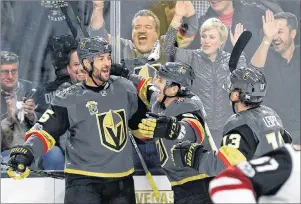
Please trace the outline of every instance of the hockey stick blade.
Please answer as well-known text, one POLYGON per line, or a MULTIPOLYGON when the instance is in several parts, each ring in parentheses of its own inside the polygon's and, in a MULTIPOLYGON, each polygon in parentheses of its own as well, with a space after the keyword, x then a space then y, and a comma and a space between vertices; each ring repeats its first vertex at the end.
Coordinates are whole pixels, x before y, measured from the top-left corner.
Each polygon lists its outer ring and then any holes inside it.
MULTIPOLYGON (((33 174, 37 176, 44 177, 48 177, 56 179, 65 179, 65 175, 63 171, 58 171, 50 170, 52 171, 48 170, 47 171, 43 170, 36 170, 28 168, 30 172, 30 174, 33 174)), ((11 165, 7 163, 2 163, 1 161, 1 168, 4 169, 8 170, 11 166, 12 167, 11 165)))
POLYGON ((240 57, 243 51, 250 40, 252 36, 252 33, 249 31, 244 31, 240 36, 235 45, 232 51, 231 56, 229 62, 229 66, 230 72, 233 72, 236 68, 240 57))

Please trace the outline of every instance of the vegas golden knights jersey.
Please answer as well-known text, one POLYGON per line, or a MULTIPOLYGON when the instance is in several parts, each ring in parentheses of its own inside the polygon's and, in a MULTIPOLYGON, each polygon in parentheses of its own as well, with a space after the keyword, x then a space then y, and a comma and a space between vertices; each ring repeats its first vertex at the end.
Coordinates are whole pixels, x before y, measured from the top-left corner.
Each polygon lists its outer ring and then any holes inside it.
POLYGON ((222 144, 220 149, 216 152, 210 152, 202 156, 202 161, 200 162, 199 169, 200 172, 207 172, 214 176, 219 173, 228 166, 235 165, 240 162, 252 159, 279 147, 287 143, 291 143, 291 137, 287 131, 283 128, 281 120, 275 111, 268 107, 261 105, 261 106, 237 113, 231 116, 224 126, 222 144))
POLYGON ((138 93, 142 101, 146 104, 151 107, 151 112, 152 112, 168 116, 172 116, 177 117, 181 124, 181 133, 177 140, 157 139, 155 140, 158 153, 160 157, 161 165, 170 181, 172 186, 182 185, 188 182, 203 179, 209 176, 206 174, 201 174, 195 170, 191 168, 187 168, 181 169, 176 167, 172 164, 171 155, 171 148, 178 142, 184 140, 189 140, 193 142, 202 143, 210 150, 214 149, 212 148, 209 142, 209 136, 205 134, 204 125, 204 121, 205 113, 203 105, 201 101, 198 97, 193 94, 183 97, 181 97, 177 100, 164 109, 161 109, 160 102, 156 101, 156 97, 157 93, 153 88, 151 83, 151 78, 143 77, 133 74, 130 77, 130 79, 134 84, 137 88, 138 93))
POLYGON ((69 129, 70 135, 66 144, 66 155, 65 172, 75 174, 99 177, 104 177, 115 178, 128 176, 134 172, 132 156, 132 148, 131 143, 128 137, 128 121, 137 110, 137 93, 135 88, 131 82, 123 78, 111 76, 110 80, 106 84, 102 90, 97 91, 89 89, 81 83, 72 86, 58 93, 51 105, 35 125, 34 127, 27 132, 27 140, 25 145, 33 149, 35 157, 39 157, 52 148, 59 137, 69 129))
MULTIPOLYGON (((155 140, 158 153, 159 153, 161 165, 167 176, 172 186, 181 185, 193 181, 209 177, 207 174, 201 174, 194 169, 188 167, 182 168, 177 168, 173 163, 171 155, 171 150, 174 145, 181 141, 188 140, 197 143, 205 143, 208 137, 205 133, 204 126, 204 112, 203 105, 200 99, 194 95, 190 95, 173 102, 165 109, 160 108, 159 102, 154 103, 152 108, 152 112, 153 112, 168 116, 175 116, 180 122, 182 127, 181 129, 181 133, 176 140, 168 140, 164 138, 158 138, 155 140)), ((209 149, 212 148, 209 146, 205 146, 209 149)))

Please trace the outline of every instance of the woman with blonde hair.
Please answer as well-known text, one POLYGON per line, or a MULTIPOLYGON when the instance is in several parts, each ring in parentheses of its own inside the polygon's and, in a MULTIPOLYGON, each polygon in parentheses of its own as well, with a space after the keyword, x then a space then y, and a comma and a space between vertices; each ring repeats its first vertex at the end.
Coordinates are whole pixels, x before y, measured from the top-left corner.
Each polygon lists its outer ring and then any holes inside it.
MULTIPOLYGON (((196 79, 192 88, 192 92, 198 96, 203 102, 207 117, 206 116, 206 121, 216 144, 220 146, 222 135, 222 131, 224 124, 232 114, 232 109, 227 98, 227 92, 222 88, 230 72, 228 65, 230 57, 230 53, 223 51, 223 49, 228 37, 228 29, 218 18, 210 18, 204 22, 200 29, 201 42, 200 49, 194 50, 182 49, 175 47, 175 44, 179 25, 176 21, 172 21, 167 32, 164 47, 165 54, 169 61, 177 61, 189 64, 194 70, 196 74, 196 79)), ((234 46, 241 33, 243 32, 243 26, 239 23, 236 27, 234 35, 230 31, 230 39, 233 45, 234 46)), ((242 55, 239 61, 238 68, 242 67, 246 67, 246 58, 242 55)))

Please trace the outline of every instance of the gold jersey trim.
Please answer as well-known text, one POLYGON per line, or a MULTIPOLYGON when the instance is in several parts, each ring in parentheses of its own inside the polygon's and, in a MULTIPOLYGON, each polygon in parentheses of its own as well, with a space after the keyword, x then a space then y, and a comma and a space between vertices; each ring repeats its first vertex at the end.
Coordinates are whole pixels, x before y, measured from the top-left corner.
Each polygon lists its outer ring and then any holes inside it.
POLYGON ((115 173, 110 173, 96 172, 92 172, 88 171, 80 170, 65 168, 64 172, 66 173, 77 174, 81 175, 97 177, 106 178, 118 178, 125 177, 133 173, 134 172, 134 168, 131 169, 125 172, 115 173))

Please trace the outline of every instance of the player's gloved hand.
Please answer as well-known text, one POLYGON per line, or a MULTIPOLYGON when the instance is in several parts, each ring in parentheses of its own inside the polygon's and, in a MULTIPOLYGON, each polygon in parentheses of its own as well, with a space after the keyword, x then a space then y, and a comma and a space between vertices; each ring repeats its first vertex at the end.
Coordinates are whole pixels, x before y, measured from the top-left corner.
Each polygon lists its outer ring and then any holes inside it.
POLYGON ((209 152, 203 146, 203 145, 197 143, 193 143, 190 141, 184 141, 182 142, 177 144, 173 146, 171 150, 172 160, 175 166, 180 168, 189 167, 193 168, 197 170, 198 170, 201 159, 204 153, 209 152))
POLYGON ((112 63, 111 67, 110 72, 111 75, 120 76, 125 78, 129 78, 130 70, 128 68, 124 67, 124 64, 122 63, 112 63))
POLYGON ((7 173, 11 178, 19 180, 22 179, 26 178, 29 175, 30 171, 27 167, 29 167, 34 160, 34 157, 32 151, 27 147, 20 145, 12 148, 10 152, 10 160, 8 161, 8 165, 11 166, 7 169, 7 173))
POLYGON ((180 133, 181 129, 181 125, 175 117, 162 116, 152 113, 148 113, 149 118, 145 119, 142 119, 141 123, 138 126, 139 130, 145 137, 152 138, 165 138, 171 140, 173 140, 177 138, 180 133))

